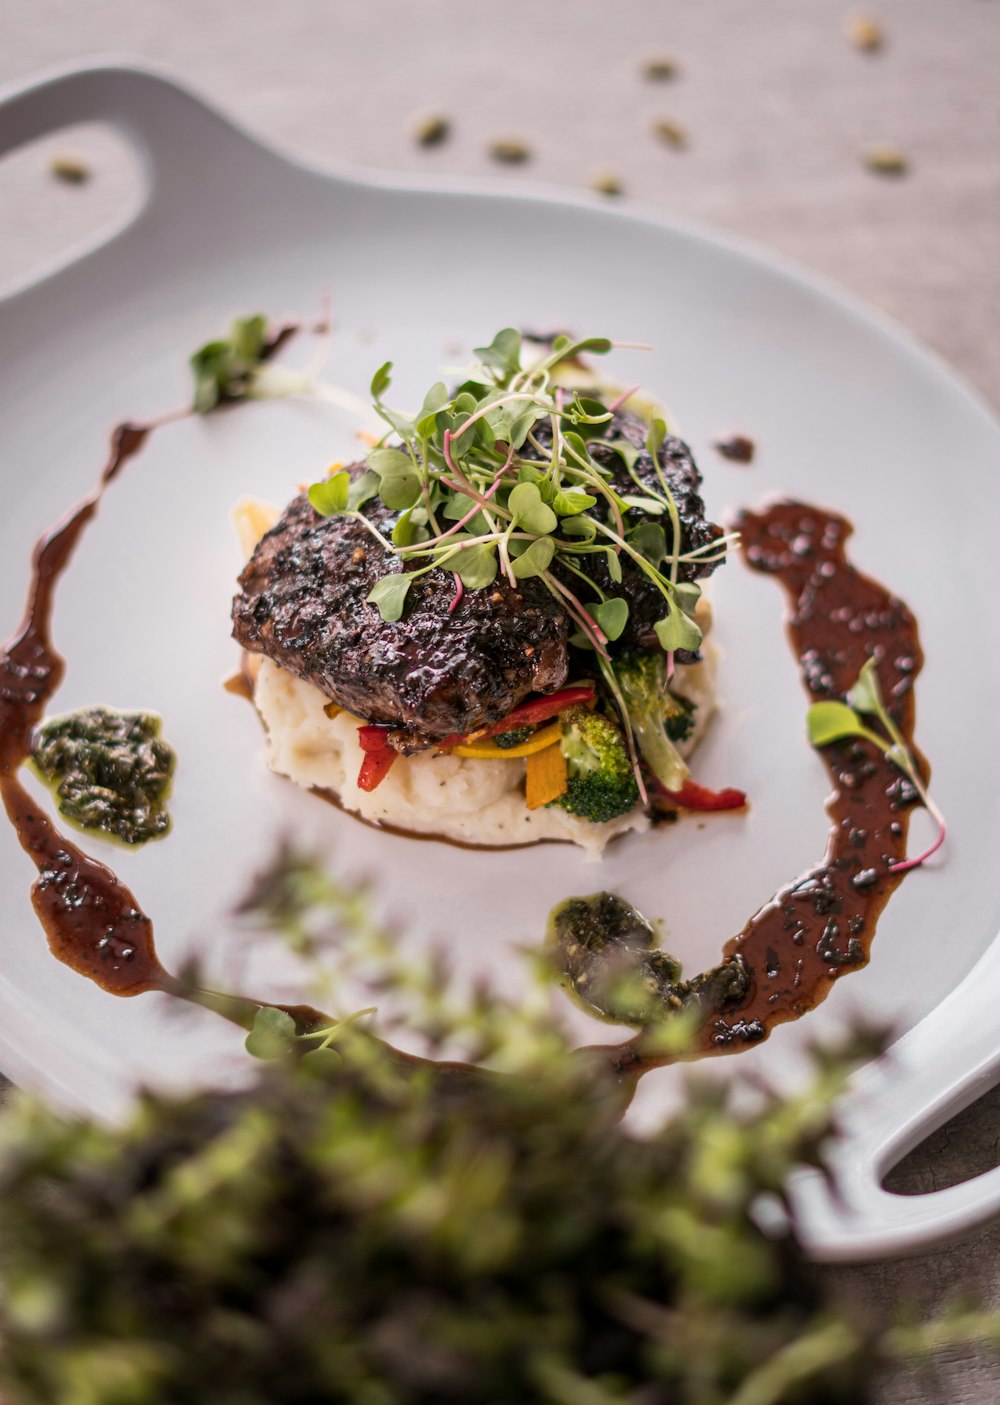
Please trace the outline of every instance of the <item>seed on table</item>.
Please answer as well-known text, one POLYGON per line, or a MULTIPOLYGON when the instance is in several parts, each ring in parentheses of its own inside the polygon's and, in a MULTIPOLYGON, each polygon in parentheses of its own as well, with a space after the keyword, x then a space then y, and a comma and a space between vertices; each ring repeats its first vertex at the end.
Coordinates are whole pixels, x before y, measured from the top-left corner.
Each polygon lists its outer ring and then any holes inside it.
POLYGON ((669 119, 659 119, 653 123, 652 132, 659 140, 675 149, 681 149, 687 145, 687 135, 685 129, 675 122, 669 119))
POLYGON ((450 124, 447 118, 439 114, 431 114, 419 119, 413 130, 414 138, 419 145, 429 147, 442 144, 450 134, 450 124))
POLYGON ((887 176, 903 176, 909 169, 909 163, 904 153, 897 148, 890 146, 880 146, 871 149, 864 153, 863 160, 866 167, 874 173, 887 176))
POLYGON ((531 149, 523 142, 516 139, 500 139, 492 142, 489 147, 489 155, 495 160, 507 164, 519 164, 528 161, 531 156, 531 149))
POLYGON ((613 172, 603 171, 596 174, 591 182, 591 189, 600 194, 611 197, 620 196, 623 192, 623 187, 619 178, 613 172))
POLYGON ((884 32, 880 24, 870 16, 864 15, 854 15, 847 20, 846 33, 849 41, 858 49, 865 52, 875 52, 883 47, 885 40, 884 32))
POLYGON ((78 158, 62 155, 56 155, 49 161, 49 171, 53 177, 67 184, 82 184, 88 181, 91 175, 91 169, 87 164, 78 158))
POLYGON ((678 75, 678 67, 672 59, 661 56, 649 59, 643 66, 643 75, 648 81, 657 82, 671 81, 678 75))

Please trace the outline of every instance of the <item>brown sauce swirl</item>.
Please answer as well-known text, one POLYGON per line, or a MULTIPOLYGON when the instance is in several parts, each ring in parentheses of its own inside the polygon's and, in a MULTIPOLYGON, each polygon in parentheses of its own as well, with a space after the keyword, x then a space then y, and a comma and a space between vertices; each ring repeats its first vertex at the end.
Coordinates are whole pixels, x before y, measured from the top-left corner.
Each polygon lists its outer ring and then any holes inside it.
POLYGON ((0 653, 0 795, 22 846, 38 870, 31 899, 55 957, 111 993, 124 996, 166 987, 170 980, 156 956, 151 924, 131 892, 106 865, 92 858, 64 836, 41 811, 16 774, 31 753, 32 734, 65 672, 64 661, 51 642, 51 619, 56 587, 86 526, 95 515, 104 490, 127 460, 139 452, 149 434, 148 428, 124 423, 114 430, 110 455, 97 488, 62 524, 39 541, 34 551, 26 617, 17 635, 0 653))
MULTIPOLYGON (((723 957, 741 956, 753 978, 739 1006, 708 1017, 697 1034, 695 1054, 734 1052, 764 1038, 775 1025, 799 1018, 826 998, 837 979, 866 965, 880 912, 904 875, 890 870, 905 857, 909 811, 918 798, 910 782, 868 742, 851 740, 828 745, 819 751, 834 788, 827 807, 832 823, 823 861, 781 888, 723 947, 723 957)), ((734 525, 741 531, 746 563, 751 569, 773 575, 784 588, 789 605, 788 632, 810 700, 839 699, 851 688, 867 658, 875 659, 883 698, 913 752, 914 682, 923 662, 916 623, 908 607, 881 584, 856 570, 844 553, 851 526, 841 515, 802 503, 786 500, 761 511, 743 511, 734 525)), ((637 1075, 668 1060, 655 1055, 642 1033, 613 1051, 614 1065, 622 1074, 637 1075)), ((925 776, 927 767, 914 751, 925 776)))

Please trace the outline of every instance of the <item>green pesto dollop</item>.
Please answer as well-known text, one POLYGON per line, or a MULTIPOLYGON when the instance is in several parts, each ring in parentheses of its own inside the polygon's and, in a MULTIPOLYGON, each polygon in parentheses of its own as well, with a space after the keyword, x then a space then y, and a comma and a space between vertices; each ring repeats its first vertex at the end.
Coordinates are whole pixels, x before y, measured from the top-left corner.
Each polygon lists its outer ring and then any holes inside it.
POLYGON ((639 1027, 659 1023, 679 1013, 696 1009, 702 1016, 738 1004, 748 990, 750 977, 741 956, 727 958, 719 965, 686 981, 681 979, 681 963, 656 946, 656 933, 647 919, 621 897, 603 892, 586 897, 570 898, 553 909, 548 923, 548 946, 558 977, 570 995, 589 1012, 614 1022, 639 1027))
POLYGON ((32 755, 34 770, 53 792, 60 814, 81 828, 106 834, 132 846, 166 834, 170 824, 166 805, 176 758, 173 749, 160 736, 162 721, 156 713, 124 712, 98 706, 81 709, 47 721, 36 732, 32 755))

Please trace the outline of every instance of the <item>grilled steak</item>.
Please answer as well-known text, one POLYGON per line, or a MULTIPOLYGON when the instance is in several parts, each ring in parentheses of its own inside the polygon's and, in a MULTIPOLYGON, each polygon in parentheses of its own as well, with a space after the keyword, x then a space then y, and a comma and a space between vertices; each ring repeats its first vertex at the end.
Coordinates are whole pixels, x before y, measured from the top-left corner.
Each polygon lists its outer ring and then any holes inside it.
MULTIPOLYGON (((529 578, 517 592, 500 577, 487 589, 466 592, 457 611, 447 613, 456 588, 450 572, 434 570, 411 587, 404 620, 387 624, 366 597, 381 576, 401 566, 357 520, 318 517, 304 494, 293 501, 275 527, 263 538, 238 581, 242 591, 233 604, 234 637, 247 650, 263 653, 295 675, 307 679, 353 715, 400 729, 391 739, 400 751, 410 751, 454 733, 466 734, 500 720, 529 693, 554 691, 567 679, 567 617, 540 581, 529 578)), ((367 517, 387 534, 396 515, 376 500, 364 505, 367 517)))
MULTIPOLYGON (((392 743, 408 753, 453 734, 468 734, 501 720, 529 693, 554 691, 568 676, 570 621, 541 580, 529 577, 515 590, 500 575, 488 589, 467 590, 456 611, 448 613, 456 590, 450 571, 430 571, 411 587, 403 620, 387 624, 366 597, 382 575, 400 570, 400 564, 359 521, 345 517, 320 518, 303 494, 295 499, 259 544, 239 579, 240 591, 233 604, 233 635, 245 649, 267 655, 288 671, 312 683, 348 711, 371 722, 393 726, 392 743)), ((661 466, 679 509, 684 550, 711 542, 721 530, 705 521, 698 473, 684 444, 668 438, 660 452, 661 466)), ((603 555, 579 558, 602 588, 630 599, 630 619, 622 643, 658 646, 651 625, 664 611, 663 596, 623 554, 621 586, 612 584, 603 555)), ((619 413, 605 438, 625 439, 640 450, 632 472, 651 487, 660 485, 655 469, 643 447, 647 427, 634 415, 619 413)), ((608 466, 619 493, 640 492, 616 450, 592 446, 593 457, 608 466)), ((365 516, 388 537, 396 515, 377 499, 365 503, 365 516)), ((625 518, 626 531, 647 518, 633 508, 625 518)), ((684 567, 680 575, 689 580, 712 569, 684 567)), ((588 672, 588 658, 579 656, 573 668, 588 672)), ((566 573, 565 583, 580 592, 580 580, 566 573)))

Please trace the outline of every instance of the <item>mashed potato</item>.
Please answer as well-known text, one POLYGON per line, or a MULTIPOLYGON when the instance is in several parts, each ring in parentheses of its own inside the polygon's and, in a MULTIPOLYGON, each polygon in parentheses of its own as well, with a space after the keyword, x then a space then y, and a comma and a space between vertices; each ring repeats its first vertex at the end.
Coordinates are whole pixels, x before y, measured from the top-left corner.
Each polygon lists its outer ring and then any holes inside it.
MULTIPOLYGON (((303 787, 332 791, 343 806, 367 821, 486 847, 554 840, 575 842, 595 861, 611 838, 630 830, 647 830, 650 819, 638 808, 607 823, 595 824, 580 819, 555 806, 528 811, 524 796, 524 759, 474 759, 428 752, 399 758, 374 792, 361 791, 355 783, 364 754, 357 741, 358 720, 343 712, 330 719, 323 710, 328 698, 313 685, 295 677, 267 658, 261 660, 253 696, 268 733, 268 765, 303 787)), ((695 731, 678 749, 687 756, 699 742, 714 707, 715 651, 707 645, 703 664, 678 667, 674 688, 697 706, 695 731)))

